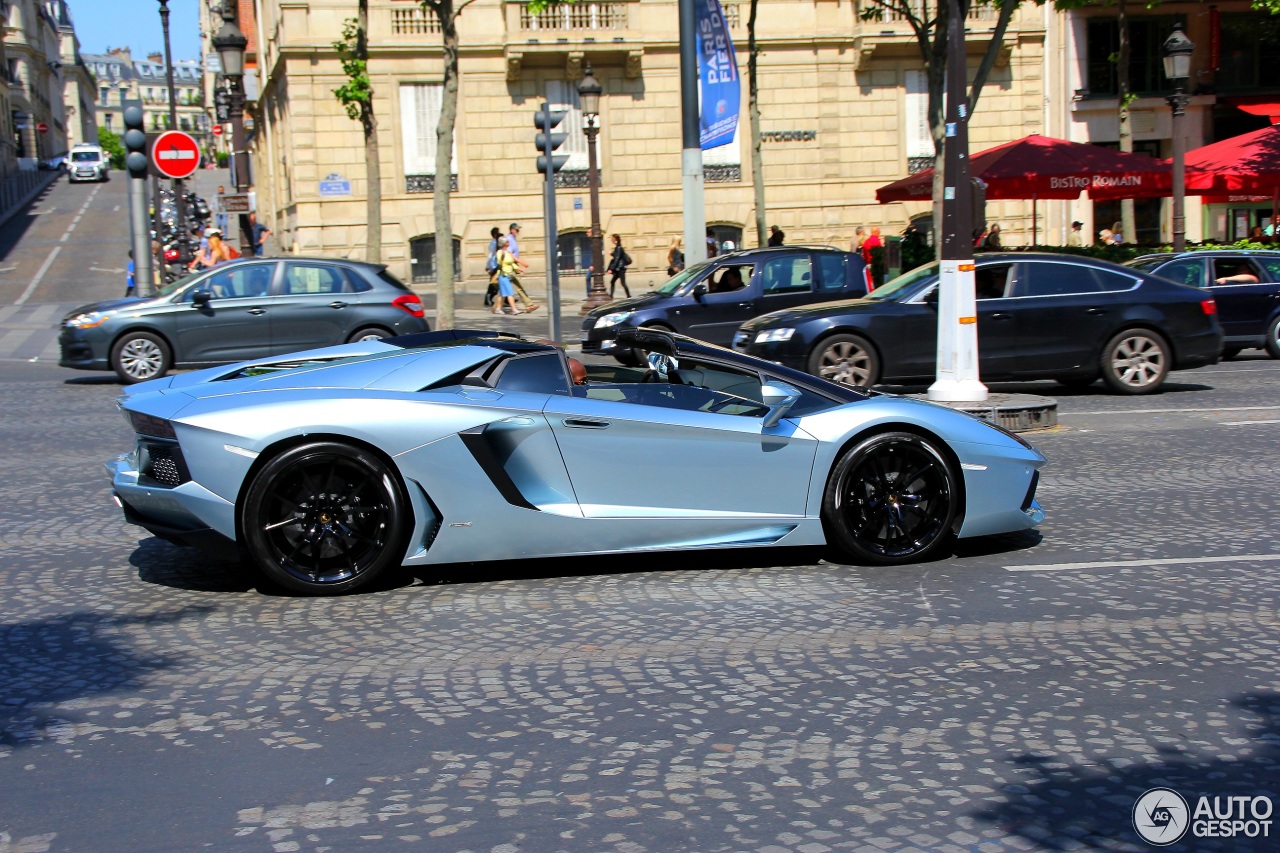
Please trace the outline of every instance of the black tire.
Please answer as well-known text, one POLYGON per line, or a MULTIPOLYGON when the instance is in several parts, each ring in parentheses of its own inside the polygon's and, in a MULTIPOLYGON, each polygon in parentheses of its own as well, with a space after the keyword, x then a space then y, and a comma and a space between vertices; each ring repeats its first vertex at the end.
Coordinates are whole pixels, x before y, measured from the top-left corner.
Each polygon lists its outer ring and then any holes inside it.
POLYGON ((1274 359, 1280 359, 1280 314, 1273 319, 1268 326, 1266 335, 1265 348, 1270 357, 1274 359))
POLYGON ((139 331, 125 333, 113 344, 110 355, 110 365, 124 384, 134 384, 164 376, 172 366, 172 356, 168 345, 163 339, 152 333, 139 331))
POLYGON ((337 595, 365 586, 389 566, 400 565, 407 535, 412 526, 407 499, 394 473, 382 460, 367 450, 337 442, 317 442, 292 448, 271 459, 255 476, 244 498, 241 519, 242 538, 254 564, 271 580, 290 590, 312 595, 337 595))
POLYGON ((346 343, 353 343, 368 340, 379 340, 395 336, 392 332, 386 329, 379 327, 367 327, 358 330, 350 335, 347 339, 346 343))
POLYGON ((1130 329, 1116 334, 1103 348, 1100 365, 1103 380, 1112 391, 1128 395, 1139 395, 1155 392, 1163 383, 1170 369, 1171 353, 1169 346, 1163 337, 1157 333, 1146 329, 1130 329))
POLYGON ((1221 354, 1221 360, 1226 361, 1235 359, 1241 352, 1243 348, 1234 346, 1224 347, 1224 348, 1221 354))
POLYGON ((822 517, 829 544, 853 562, 881 565, 895 565, 927 559, 950 541, 961 501, 960 484, 950 462, 935 443, 911 432, 888 432, 862 439, 839 459, 831 472, 822 504, 822 517))
POLYGON ((878 383, 880 378, 879 358, 873 346, 865 338, 851 334, 838 334, 821 340, 809 356, 808 372, 827 380, 860 387, 871 387, 878 383))

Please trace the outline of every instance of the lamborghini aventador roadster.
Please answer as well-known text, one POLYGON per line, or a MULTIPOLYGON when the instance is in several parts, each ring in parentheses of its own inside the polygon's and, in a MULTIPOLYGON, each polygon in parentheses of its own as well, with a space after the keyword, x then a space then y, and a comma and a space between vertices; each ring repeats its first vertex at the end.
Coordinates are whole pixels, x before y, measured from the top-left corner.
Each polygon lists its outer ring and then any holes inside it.
POLYGON ((296 592, 330 595, 357 589, 392 567, 534 557, 762 546, 826 546, 845 561, 895 565, 936 556, 954 539, 1031 529, 1044 518, 1034 494, 1044 457, 1019 437, 969 415, 923 402, 850 387, 670 333, 642 329, 625 332, 627 344, 645 355, 645 366, 584 365, 554 345, 491 332, 453 330, 358 342, 168 377, 128 387, 119 404, 137 434, 134 449, 107 464, 125 519, 177 544, 234 543, 269 579, 296 592))

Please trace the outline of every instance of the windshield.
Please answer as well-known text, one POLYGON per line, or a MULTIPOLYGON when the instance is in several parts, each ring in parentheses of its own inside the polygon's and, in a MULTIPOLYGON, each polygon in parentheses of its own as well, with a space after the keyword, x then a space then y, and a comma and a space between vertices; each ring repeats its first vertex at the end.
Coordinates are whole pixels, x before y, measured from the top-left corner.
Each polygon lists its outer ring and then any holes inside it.
POLYGON ((712 261, 706 260, 688 267, 669 279, 662 287, 658 288, 656 292, 663 295, 670 295, 674 294, 692 280, 697 277, 711 265, 712 261))
POLYGON ((96 162, 101 159, 101 155, 97 152, 87 151, 81 151, 79 152, 72 152, 72 160, 76 162, 96 162))
POLYGON ((186 286, 203 274, 204 270, 200 272, 189 274, 172 283, 165 286, 156 294, 161 297, 172 295, 186 286))
POLYGON ((938 274, 939 263, 935 262, 916 268, 905 273, 881 286, 874 289, 866 298, 876 300, 895 300, 903 298, 912 294, 919 283, 938 274))
POLYGON ((1165 262, 1168 258, 1158 258, 1154 259, 1138 259, 1129 262, 1125 265, 1138 270, 1147 272, 1151 271, 1165 262))

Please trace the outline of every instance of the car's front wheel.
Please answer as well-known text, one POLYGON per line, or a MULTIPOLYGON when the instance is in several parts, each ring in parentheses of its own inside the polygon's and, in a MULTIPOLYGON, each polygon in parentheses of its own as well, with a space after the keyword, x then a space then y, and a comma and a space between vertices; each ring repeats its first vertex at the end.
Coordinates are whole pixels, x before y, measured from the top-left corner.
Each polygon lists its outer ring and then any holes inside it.
POLYGON ((809 356, 808 372, 828 380, 853 386, 870 387, 878 383, 880 375, 879 359, 873 346, 865 338, 851 334, 837 334, 822 340, 809 356))
POLYGON ((268 578, 290 590, 313 595, 338 595, 368 584, 385 569, 400 562, 411 523, 407 500, 394 473, 378 456, 362 448, 338 442, 317 442, 290 448, 272 459, 255 475, 243 502, 241 525, 244 543, 253 562, 268 578))
POLYGON ((1101 368, 1104 381, 1113 391, 1124 394, 1136 395, 1154 392, 1163 384, 1170 367, 1170 350, 1162 335, 1146 329, 1133 329, 1118 333, 1104 347, 1101 358, 1101 368))
POLYGON ((908 432, 887 432, 861 440, 838 460, 831 473, 822 504, 822 518, 830 544, 853 562, 890 565, 926 559, 950 540, 961 497, 956 472, 933 440, 908 432))
POLYGON ((133 384, 161 377, 172 367, 170 348, 163 339, 152 333, 139 331, 127 333, 119 338, 112 347, 110 358, 111 367, 125 384, 133 384))

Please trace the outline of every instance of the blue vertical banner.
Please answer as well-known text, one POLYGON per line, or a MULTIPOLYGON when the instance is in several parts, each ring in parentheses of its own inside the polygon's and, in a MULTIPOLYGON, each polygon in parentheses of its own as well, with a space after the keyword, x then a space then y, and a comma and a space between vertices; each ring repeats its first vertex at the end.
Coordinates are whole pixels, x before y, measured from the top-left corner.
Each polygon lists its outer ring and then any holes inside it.
POLYGON ((696 38, 700 83, 700 143, 703 150, 715 148, 729 143, 733 140, 738 123, 740 99, 740 83, 738 67, 728 25, 718 0, 696 0, 697 33, 696 38))

